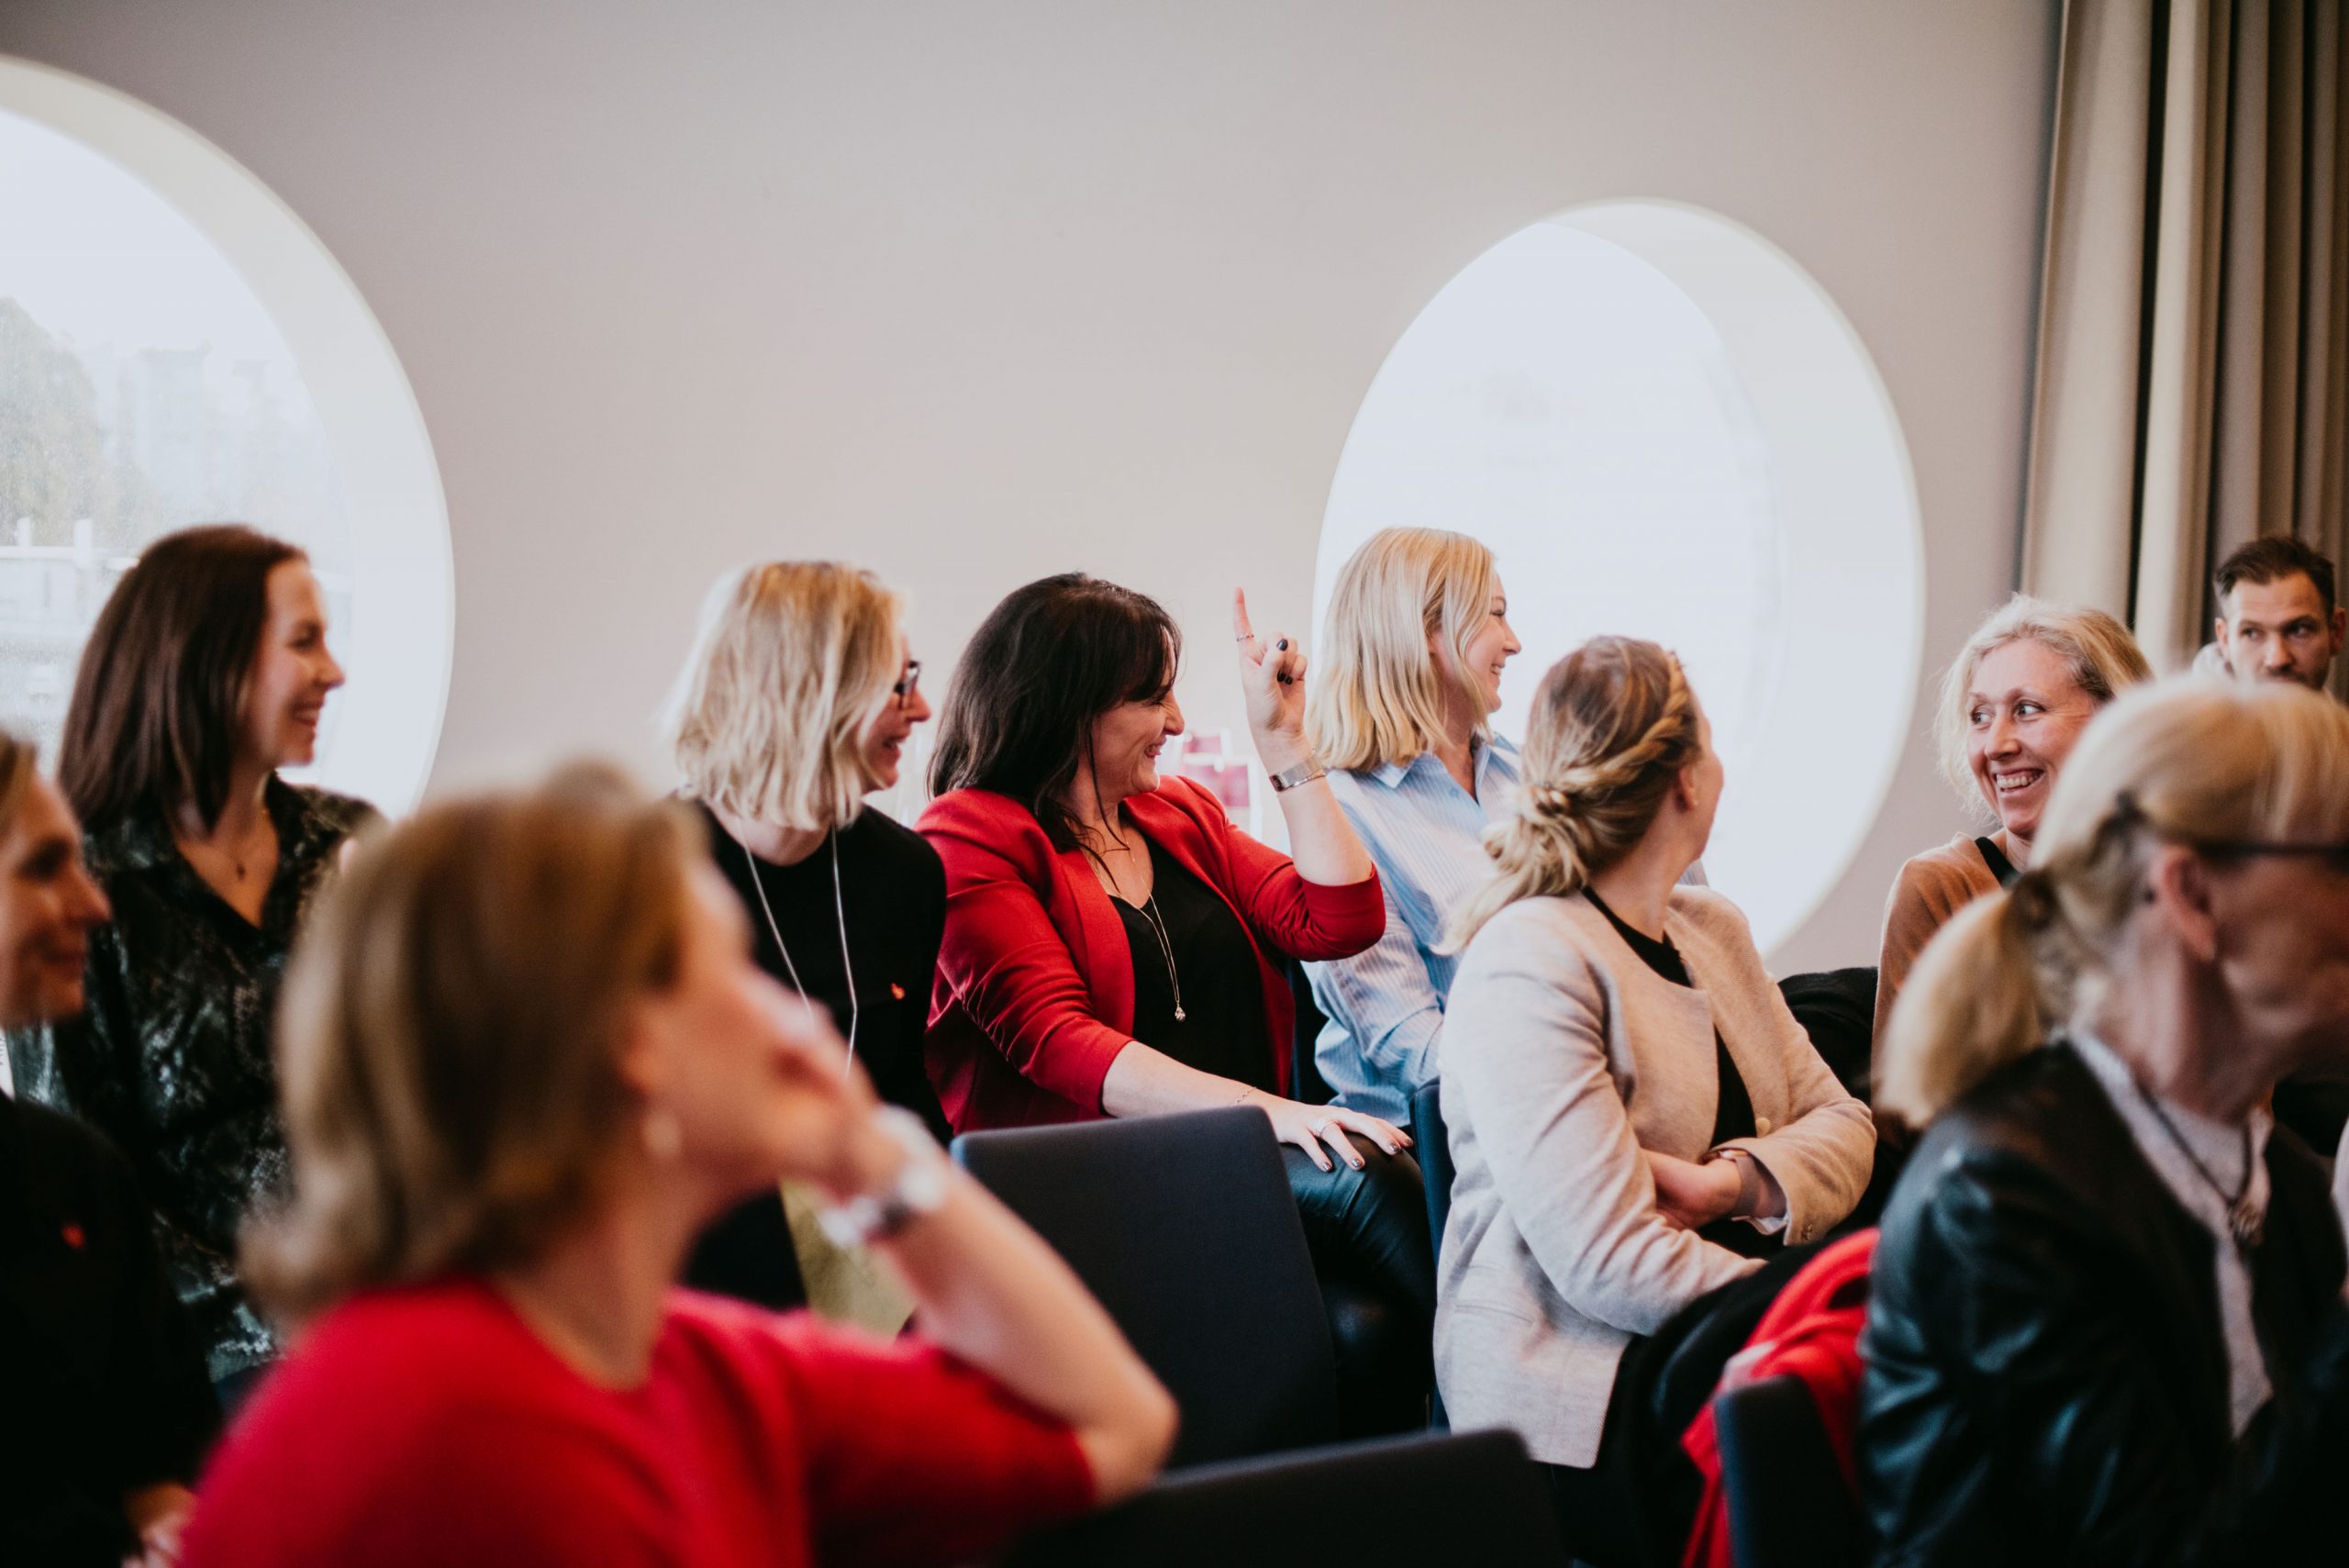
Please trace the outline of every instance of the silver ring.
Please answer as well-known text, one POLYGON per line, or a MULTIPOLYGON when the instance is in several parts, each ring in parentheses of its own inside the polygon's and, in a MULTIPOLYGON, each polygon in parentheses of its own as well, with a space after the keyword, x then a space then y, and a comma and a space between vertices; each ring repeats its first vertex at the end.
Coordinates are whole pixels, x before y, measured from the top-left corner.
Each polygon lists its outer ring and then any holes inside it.
POLYGON ((1311 1130, 1316 1137, 1327 1137, 1330 1129, 1333 1124, 1327 1119, 1312 1126, 1311 1130))

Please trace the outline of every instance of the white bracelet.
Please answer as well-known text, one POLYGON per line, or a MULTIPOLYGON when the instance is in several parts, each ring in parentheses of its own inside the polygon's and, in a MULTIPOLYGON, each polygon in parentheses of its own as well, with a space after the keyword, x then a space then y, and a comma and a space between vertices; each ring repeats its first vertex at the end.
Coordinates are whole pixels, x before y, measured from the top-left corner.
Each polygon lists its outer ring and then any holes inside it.
POLYGON ((883 1106, 874 1111, 874 1125, 905 1148, 906 1157, 887 1186, 876 1193, 863 1194, 818 1212, 818 1225, 828 1239, 842 1249, 859 1247, 896 1235, 920 1218, 937 1211, 945 1202, 949 1190, 948 1162, 918 1117, 897 1106, 883 1106))

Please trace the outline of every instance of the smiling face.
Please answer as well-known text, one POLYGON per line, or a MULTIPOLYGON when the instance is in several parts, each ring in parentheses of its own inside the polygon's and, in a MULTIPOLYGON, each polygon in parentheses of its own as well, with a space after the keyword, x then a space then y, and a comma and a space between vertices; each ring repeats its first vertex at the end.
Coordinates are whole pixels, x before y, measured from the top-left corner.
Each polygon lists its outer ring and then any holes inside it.
POLYGON ((1984 655, 1977 664, 1968 692, 1966 760, 1976 784, 2011 838, 2027 846, 2037 827, 2062 765, 2100 705, 2076 681, 2065 659, 2043 643, 2026 639, 2002 644, 1984 655))
POLYGON ((2305 573, 2295 572, 2270 583, 2239 582, 2227 596, 2217 627, 2218 646, 2230 671, 2240 678, 2291 681, 2321 691, 2349 629, 2349 609, 2337 606, 2328 614, 2314 584, 2305 573))
POLYGON ((900 776, 904 747, 917 725, 930 718, 932 711, 918 686, 918 667, 912 659, 909 647, 902 639, 898 678, 899 691, 893 691, 867 722, 861 735, 862 754, 870 787, 878 791, 895 787, 900 776))
MULTIPOLYGON (((1152 697, 1123 702, 1093 720, 1089 740, 1092 776, 1097 783, 1101 809, 1108 815, 1125 798, 1157 789, 1160 780, 1156 763, 1166 739, 1184 732, 1184 717, 1172 694, 1172 671, 1165 686, 1152 697)), ((1084 789, 1082 773, 1077 787, 1084 789)))
POLYGON ((1507 662, 1523 648, 1508 621, 1507 595, 1496 579, 1492 597, 1480 622, 1456 652, 1440 632, 1431 635, 1430 647, 1439 667, 1459 690, 1474 689, 1482 695, 1483 706, 1479 718, 1501 706, 1501 682, 1507 662))
POLYGON ((306 562, 286 560, 272 569, 266 582, 267 612, 254 663, 247 682, 241 713, 241 750, 253 761, 269 769, 315 762, 320 721, 328 695, 345 682, 345 674, 328 650, 326 615, 318 584, 306 562))
POLYGON ((0 1028, 19 1029, 75 1015, 83 1011, 88 933, 109 918, 107 901, 83 864, 80 831, 61 795, 48 780, 35 776, 28 784, 13 821, 0 839, 0 1028))

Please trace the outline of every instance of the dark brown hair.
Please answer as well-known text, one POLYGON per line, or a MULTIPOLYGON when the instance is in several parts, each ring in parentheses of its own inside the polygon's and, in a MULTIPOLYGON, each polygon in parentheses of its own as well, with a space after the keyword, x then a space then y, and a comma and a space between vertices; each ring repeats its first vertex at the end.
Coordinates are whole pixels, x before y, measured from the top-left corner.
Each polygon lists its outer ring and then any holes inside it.
POLYGON ((673 804, 650 800, 613 769, 579 763, 532 790, 442 802, 366 846, 326 893, 296 941, 279 1003, 275 1049, 295 1192, 291 1207, 252 1228, 241 1258, 248 1280, 275 1309, 298 1321, 360 1288, 525 1264, 609 1193, 635 1106, 618 1056, 632 1005, 676 984, 685 940, 691 866, 707 853, 696 820, 673 804))
POLYGON ((242 702, 268 619, 267 580, 277 565, 307 560, 300 549, 240 524, 215 524, 183 529, 155 541, 117 584, 94 626, 81 658, 63 728, 58 763, 59 784, 85 828, 95 832, 140 809, 168 812, 192 802, 206 827, 216 823, 226 803, 242 702))
POLYGON ((2326 616, 2335 607, 2335 566, 2327 557, 2298 539, 2288 536, 2266 536, 2249 541, 2230 553, 2216 571, 2213 584, 2222 616, 2226 613, 2225 599, 2241 582, 2266 585, 2296 574, 2307 574, 2321 601, 2326 616))
POLYGON ((1082 769, 1091 769, 1091 724, 1119 704, 1162 697, 1173 683, 1180 653, 1180 632, 1165 609, 1146 595, 1082 573, 1067 573, 1033 582, 1010 593, 984 621, 962 655, 944 707, 931 774, 933 794, 974 787, 1008 795, 1030 810, 1058 850, 1075 847, 1074 822, 1060 799, 1082 769))

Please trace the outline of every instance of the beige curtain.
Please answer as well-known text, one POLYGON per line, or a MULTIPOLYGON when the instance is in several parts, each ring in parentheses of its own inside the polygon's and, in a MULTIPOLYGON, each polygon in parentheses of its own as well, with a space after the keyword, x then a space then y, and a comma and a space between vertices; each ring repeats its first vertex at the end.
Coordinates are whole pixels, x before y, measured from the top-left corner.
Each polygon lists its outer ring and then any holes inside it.
POLYGON ((2181 668, 2210 633, 2210 568, 2232 547, 2260 534, 2295 534, 2341 562, 2349 474, 2349 43, 2343 0, 2068 0, 2064 7, 2023 544, 2022 584, 2031 592, 2095 605, 2127 617, 2156 667, 2181 668))

